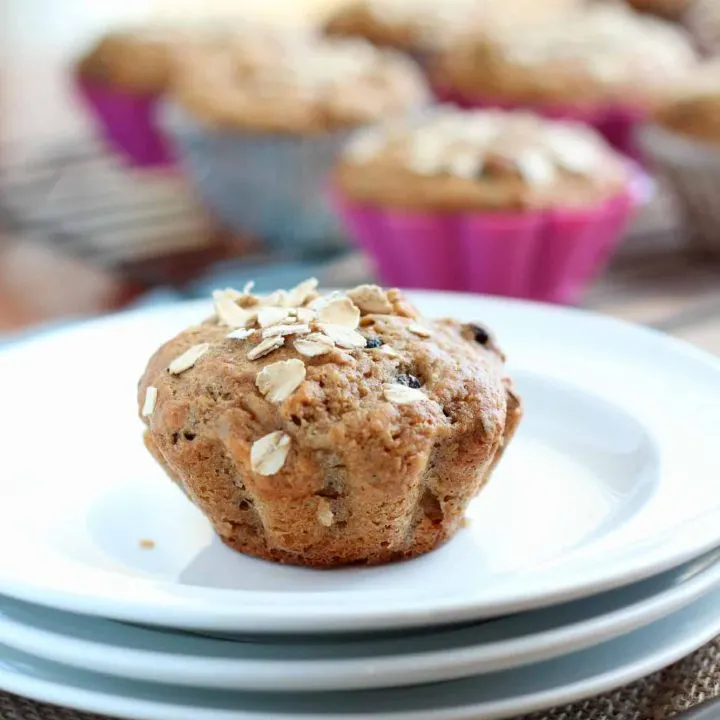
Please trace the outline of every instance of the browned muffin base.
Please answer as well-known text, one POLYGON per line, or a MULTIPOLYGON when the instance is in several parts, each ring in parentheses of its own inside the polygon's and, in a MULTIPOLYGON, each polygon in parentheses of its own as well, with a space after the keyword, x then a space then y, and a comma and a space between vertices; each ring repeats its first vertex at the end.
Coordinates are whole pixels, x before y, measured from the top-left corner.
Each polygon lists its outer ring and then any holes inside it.
POLYGON ((223 543, 234 550, 256 558, 281 564, 309 567, 316 569, 324 569, 357 565, 372 566, 413 559, 440 547, 453 536, 462 523, 457 521, 453 527, 447 526, 433 527, 417 532, 413 545, 403 550, 380 549, 376 552, 359 556, 348 547, 335 552, 324 550, 323 552, 311 555, 306 554, 301 556, 268 546, 261 536, 245 533, 227 537, 219 535, 223 543))
MULTIPOLYGON (((401 549, 383 547, 384 542, 368 554, 367 546, 361 547, 354 543, 348 543, 341 536, 336 543, 323 542, 316 547, 309 547, 300 552, 291 552, 269 544, 243 492, 231 482, 224 481, 211 488, 207 487, 201 497, 192 498, 208 516, 220 540, 231 549, 256 558, 278 563, 323 569, 352 565, 377 565, 413 559, 438 548, 454 536, 464 523, 464 517, 461 513, 453 516, 443 515, 436 498, 430 493, 423 498, 412 531, 412 541, 401 549)), ((522 416, 522 405, 510 381, 506 380, 507 415, 503 435, 490 465, 475 492, 479 492, 488 481, 514 436, 522 416)), ((183 481, 172 469, 153 440, 150 431, 145 431, 144 438, 146 447, 176 485, 187 494, 183 481)))

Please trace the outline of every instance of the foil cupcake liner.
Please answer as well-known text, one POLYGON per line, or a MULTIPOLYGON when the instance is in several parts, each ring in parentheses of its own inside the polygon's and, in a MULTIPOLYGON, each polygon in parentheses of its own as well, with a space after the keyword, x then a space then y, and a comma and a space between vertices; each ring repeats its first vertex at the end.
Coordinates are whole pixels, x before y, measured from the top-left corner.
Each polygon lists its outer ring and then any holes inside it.
POLYGON ((294 257, 346 247, 339 224, 331 209, 326 189, 328 175, 349 136, 346 131, 303 136, 290 134, 214 129, 193 120, 176 105, 168 102, 161 109, 161 122, 171 140, 181 165, 188 174, 205 205, 230 229, 267 243, 276 251, 294 257))

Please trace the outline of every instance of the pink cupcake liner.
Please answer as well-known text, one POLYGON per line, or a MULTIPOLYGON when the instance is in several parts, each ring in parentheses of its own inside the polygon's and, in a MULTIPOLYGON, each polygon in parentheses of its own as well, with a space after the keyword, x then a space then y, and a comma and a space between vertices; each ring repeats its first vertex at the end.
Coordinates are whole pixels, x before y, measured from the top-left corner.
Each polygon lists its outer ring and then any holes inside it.
POLYGON ((454 104, 465 109, 495 108, 507 110, 526 109, 548 118, 581 122, 592 126, 605 137, 611 145, 627 156, 638 162, 643 162, 643 156, 640 148, 636 141, 636 128, 647 119, 648 113, 642 108, 627 106, 612 106, 600 109, 591 109, 560 105, 546 105, 530 106, 494 100, 486 98, 469 98, 458 91, 447 87, 434 87, 435 97, 441 102, 454 104))
POLYGON ((174 163, 170 148, 154 119, 158 97, 138 95, 107 87, 78 77, 76 82, 77 88, 84 102, 98 121, 105 141, 108 145, 135 166, 140 167, 166 166, 174 163))
POLYGON ((631 190, 590 209, 558 209, 516 213, 433 213, 408 211, 359 203, 335 193, 335 201, 338 212, 353 239, 373 258, 382 284, 411 288, 450 290, 498 295, 565 304, 576 304, 589 284, 604 267, 622 236, 636 203, 631 190))

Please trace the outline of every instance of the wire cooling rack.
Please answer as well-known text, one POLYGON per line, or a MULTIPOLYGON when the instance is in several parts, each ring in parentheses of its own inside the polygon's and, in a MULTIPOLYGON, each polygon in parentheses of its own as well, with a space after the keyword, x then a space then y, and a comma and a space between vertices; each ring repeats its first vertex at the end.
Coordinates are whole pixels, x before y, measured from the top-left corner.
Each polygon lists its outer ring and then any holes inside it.
POLYGON ((129 280, 150 284, 166 283, 196 273, 204 266, 225 256, 227 252, 227 238, 213 226, 181 175, 176 172, 139 171, 126 168, 93 141, 86 140, 59 144, 33 149, 4 148, 0 168, 0 218, 10 240, 52 243, 55 250, 86 262, 115 272, 129 280))
MULTIPOLYGON (((0 221, 11 241, 48 243, 61 253, 113 272, 127 280, 147 286, 168 285, 188 290, 188 284, 204 288, 228 267, 232 275, 238 267, 247 272, 265 272, 269 279, 293 277, 296 265, 282 266, 283 258, 266 256, 219 231, 204 211, 181 172, 136 170, 125 167, 93 140, 81 140, 28 149, 0 148, 0 221)), ((607 274, 590 290, 585 306, 669 330, 685 323, 720 317, 720 264, 704 258, 699 260, 686 252, 682 228, 670 192, 650 181, 647 200, 607 274)), ((323 262, 319 270, 310 268, 327 285, 348 285, 373 279, 368 263, 353 254, 323 262)), ((306 272, 309 265, 300 263, 297 272, 306 272)))

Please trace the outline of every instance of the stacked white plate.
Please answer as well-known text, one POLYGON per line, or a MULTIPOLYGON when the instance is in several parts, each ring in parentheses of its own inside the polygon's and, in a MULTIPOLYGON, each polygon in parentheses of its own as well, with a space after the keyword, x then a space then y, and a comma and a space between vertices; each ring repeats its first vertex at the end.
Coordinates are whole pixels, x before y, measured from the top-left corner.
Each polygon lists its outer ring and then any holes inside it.
POLYGON ((527 407, 521 430, 491 483, 470 507, 468 527, 441 550, 404 564, 323 572, 277 566, 241 556, 221 546, 203 518, 146 455, 136 414, 135 385, 147 358, 161 341, 209 312, 205 302, 119 315, 19 344, 0 354, 1 437, 0 472, 0 689, 32 698, 117 717, 184 720, 276 720, 369 718, 391 720, 443 720, 509 717, 595 694, 630 681, 681 658, 720 633, 720 486, 716 467, 720 430, 720 364, 704 354, 652 332, 577 311, 458 295, 419 293, 414 298, 426 313, 480 321, 497 329, 527 407))

